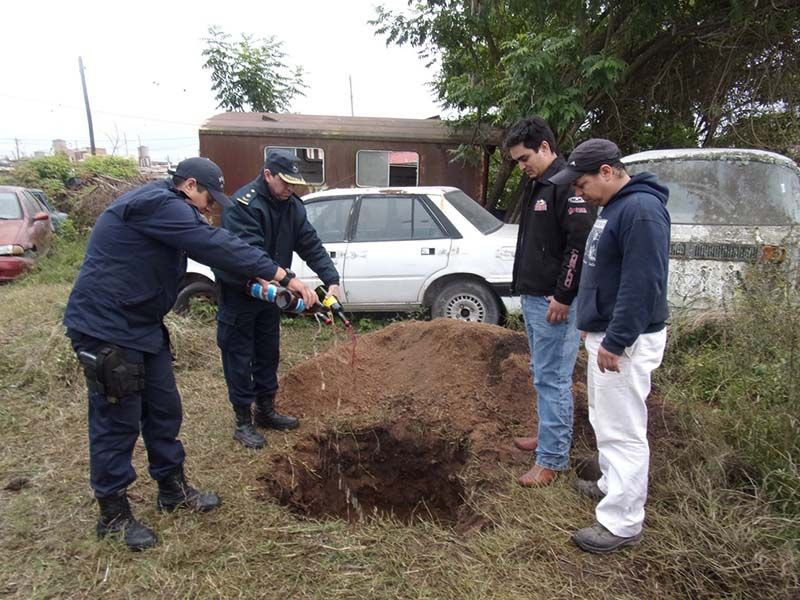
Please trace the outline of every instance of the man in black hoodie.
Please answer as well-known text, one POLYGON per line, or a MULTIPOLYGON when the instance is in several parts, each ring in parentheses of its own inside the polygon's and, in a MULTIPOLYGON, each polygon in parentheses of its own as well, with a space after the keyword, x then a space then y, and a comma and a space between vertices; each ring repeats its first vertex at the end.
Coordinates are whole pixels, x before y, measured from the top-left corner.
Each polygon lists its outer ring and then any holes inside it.
POLYGON ((647 491, 649 455, 646 400, 650 390, 651 372, 660 365, 666 344, 667 288, 670 235, 670 217, 666 207, 669 192, 652 174, 643 173, 630 177, 621 162, 621 152, 612 141, 601 139, 590 139, 577 146, 568 159, 566 168, 550 180, 560 186, 574 182, 576 193, 593 206, 600 206, 602 210, 588 238, 577 301, 577 325, 586 335, 589 418, 596 435, 602 476, 598 482, 577 480, 576 488, 579 492, 599 500, 596 510, 596 523, 575 533, 572 541, 588 552, 607 553, 641 541, 647 491))
POLYGON ((530 347, 533 380, 537 393, 538 435, 534 437, 515 438, 514 443, 518 448, 536 453, 533 467, 518 479, 521 486, 540 487, 550 485, 559 473, 568 469, 573 422, 572 376, 579 344, 579 333, 575 325, 575 312, 573 301, 577 292, 585 241, 594 221, 595 210, 574 194, 570 184, 554 185, 547 180, 565 167, 565 160, 559 155, 553 132, 544 120, 537 116, 520 121, 513 126, 506 137, 505 146, 510 155, 530 179, 524 196, 513 273, 512 285, 514 292, 520 294, 524 319, 530 347))

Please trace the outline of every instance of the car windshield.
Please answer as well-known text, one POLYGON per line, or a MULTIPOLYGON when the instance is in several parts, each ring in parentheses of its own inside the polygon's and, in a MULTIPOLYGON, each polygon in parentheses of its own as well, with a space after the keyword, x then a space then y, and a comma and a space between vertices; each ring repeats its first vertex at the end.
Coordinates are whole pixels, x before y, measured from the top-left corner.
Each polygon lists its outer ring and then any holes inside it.
POLYGON ((710 159, 658 159, 627 164, 630 173, 651 172, 671 190, 667 206, 673 223, 686 224, 731 225, 789 225, 800 222, 800 179, 798 170, 782 164, 733 157, 710 159))
POLYGON ((0 192, 0 219, 6 220, 21 219, 23 215, 19 201, 16 194, 12 192, 0 192))
POLYGON ((461 190, 455 190, 445 193, 446 198, 453 207, 477 229, 484 235, 489 234, 501 228, 503 223, 461 190))

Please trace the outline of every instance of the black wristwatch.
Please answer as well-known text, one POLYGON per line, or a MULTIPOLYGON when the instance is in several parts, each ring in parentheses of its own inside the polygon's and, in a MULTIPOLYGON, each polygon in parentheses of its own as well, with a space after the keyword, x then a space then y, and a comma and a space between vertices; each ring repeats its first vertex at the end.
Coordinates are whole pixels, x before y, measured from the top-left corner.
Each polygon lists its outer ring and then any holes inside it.
POLYGON ((296 277, 295 273, 289 269, 285 269, 285 276, 279 282, 280 286, 284 287, 288 287, 289 283, 296 277))

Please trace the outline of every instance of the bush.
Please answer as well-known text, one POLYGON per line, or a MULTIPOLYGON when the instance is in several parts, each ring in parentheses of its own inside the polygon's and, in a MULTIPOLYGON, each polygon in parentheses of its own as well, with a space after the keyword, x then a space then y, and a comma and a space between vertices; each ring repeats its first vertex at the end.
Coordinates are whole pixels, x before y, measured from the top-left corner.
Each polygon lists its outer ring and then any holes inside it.
POLYGON ((662 370, 656 374, 672 399, 682 401, 691 409, 710 409, 711 418, 719 421, 727 441, 736 451, 754 480, 775 503, 776 507, 788 513, 800 513, 800 408, 798 368, 800 364, 800 295, 788 276, 774 265, 762 265, 746 277, 730 311, 721 319, 697 325, 684 320, 673 323, 670 343, 662 370))
POLYGON ((79 177, 88 178, 95 176, 108 176, 120 179, 127 179, 135 177, 139 174, 136 161, 132 159, 114 156, 100 155, 102 156, 89 156, 78 165, 79 177))
POLYGON ((41 189, 50 197, 54 199, 62 199, 66 191, 66 181, 75 175, 74 167, 67 157, 62 155, 40 157, 24 160, 17 164, 13 172, 12 177, 17 184, 25 187, 41 189))

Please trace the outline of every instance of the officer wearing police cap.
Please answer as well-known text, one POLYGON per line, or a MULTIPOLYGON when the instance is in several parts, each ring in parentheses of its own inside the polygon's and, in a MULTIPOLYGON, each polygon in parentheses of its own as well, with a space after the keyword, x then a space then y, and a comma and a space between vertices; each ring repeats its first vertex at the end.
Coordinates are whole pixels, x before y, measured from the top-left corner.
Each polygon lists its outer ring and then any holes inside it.
MULTIPOLYGON (((294 429, 300 425, 295 417, 280 414, 275 408, 275 400, 278 389, 277 373, 280 347, 280 311, 274 304, 261 301, 248 295, 245 278, 228 270, 214 270, 220 286, 217 339, 220 348, 229 397, 235 413, 234 438, 248 448, 262 448, 266 440, 254 425, 281 430, 294 429)), ((263 250, 287 271, 287 276, 277 282, 300 293, 309 306, 317 301, 313 290, 295 278, 289 269, 294 251, 310 266, 328 288, 329 293, 339 296, 339 275, 315 230, 308 220, 302 201, 295 193, 295 186, 305 185, 295 153, 288 150, 269 150, 262 170, 256 178, 233 194, 233 205, 223 212, 222 225, 249 243, 263 250)))
POLYGON ((141 432, 147 451, 150 475, 158 482, 158 510, 186 508, 201 512, 211 511, 221 503, 217 494, 199 492, 187 483, 184 473, 184 449, 178 437, 182 419, 181 401, 173 373, 168 332, 162 320, 176 300, 178 284, 185 273, 187 257, 240 275, 268 281, 285 277, 287 273, 263 252, 222 229, 210 226, 202 214, 215 202, 224 207, 232 204, 223 191, 224 177, 218 166, 206 158, 190 158, 179 163, 169 179, 153 182, 122 195, 101 214, 93 228, 81 270, 69 298, 63 322, 86 376, 88 391, 88 419, 90 462, 90 481, 101 510, 96 529, 99 537, 111 536, 121 538, 134 551, 156 545, 157 535, 133 517, 125 489, 137 478, 131 462, 134 446, 141 432))

